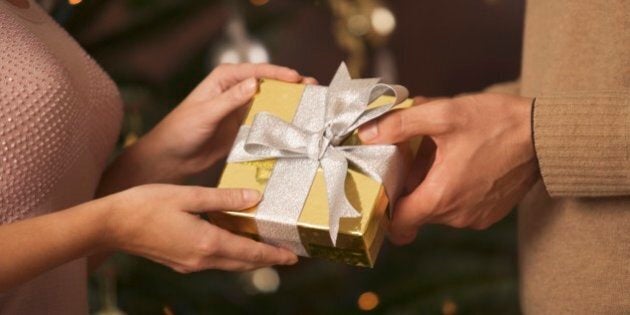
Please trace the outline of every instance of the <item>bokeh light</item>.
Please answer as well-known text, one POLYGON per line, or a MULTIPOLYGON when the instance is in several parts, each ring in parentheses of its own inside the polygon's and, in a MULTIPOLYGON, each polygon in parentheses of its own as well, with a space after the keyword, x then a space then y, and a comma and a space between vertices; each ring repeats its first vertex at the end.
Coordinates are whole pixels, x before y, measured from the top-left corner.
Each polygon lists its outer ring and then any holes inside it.
POLYGON ((251 283, 254 289, 261 293, 271 293, 276 292, 279 287, 280 283, 280 278, 276 270, 272 268, 266 267, 268 268, 263 268, 253 271, 251 277, 251 283))
POLYGON ((380 301, 378 295, 372 291, 368 291, 361 294, 358 299, 357 304, 360 310, 367 311, 369 311, 375 309, 378 305, 380 301))
POLYGON ((360 36, 367 34, 370 29, 370 23, 367 17, 361 14, 357 14, 352 16, 348 19, 347 24, 348 29, 351 33, 355 35, 360 36))
POLYGON ((388 8, 384 7, 377 7, 372 11, 371 18, 372 27, 377 34, 384 36, 389 35, 395 28, 396 24, 396 20, 394 15, 388 8))

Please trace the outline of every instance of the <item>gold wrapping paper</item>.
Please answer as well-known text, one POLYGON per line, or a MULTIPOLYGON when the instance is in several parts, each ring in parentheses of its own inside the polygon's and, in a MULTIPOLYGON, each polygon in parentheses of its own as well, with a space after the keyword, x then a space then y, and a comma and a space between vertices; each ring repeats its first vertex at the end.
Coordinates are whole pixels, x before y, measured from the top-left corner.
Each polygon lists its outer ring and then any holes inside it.
MULTIPOLYGON (((320 168, 315 178, 298 221, 298 229, 301 241, 310 256, 346 263, 350 265, 372 267, 375 261, 383 240, 388 220, 386 213, 388 202, 383 186, 365 175, 350 168, 346 180, 346 194, 350 202, 362 215, 357 218, 342 218, 336 246, 332 244, 328 230, 328 211, 327 194, 323 175, 320 168)), ((255 115, 260 112, 269 112, 288 122, 292 120, 303 93, 305 86, 271 80, 262 80, 258 91, 244 122, 245 125, 250 125, 255 115)), ((257 162, 229 163, 224 168, 218 187, 223 188, 251 188, 264 192, 266 183, 273 170, 275 160, 255 161, 257 162)), ((256 207, 244 211, 215 213, 209 215, 210 220, 216 225, 239 234, 258 239, 255 219, 256 207)), ((373 102, 370 106, 377 106, 391 102, 394 98, 383 96, 373 102)), ((354 135, 345 141, 344 144, 359 143, 358 137, 354 135)), ((411 106, 412 100, 406 100, 396 108, 411 106)), ((411 156, 418 147, 415 143, 407 153, 411 156)))

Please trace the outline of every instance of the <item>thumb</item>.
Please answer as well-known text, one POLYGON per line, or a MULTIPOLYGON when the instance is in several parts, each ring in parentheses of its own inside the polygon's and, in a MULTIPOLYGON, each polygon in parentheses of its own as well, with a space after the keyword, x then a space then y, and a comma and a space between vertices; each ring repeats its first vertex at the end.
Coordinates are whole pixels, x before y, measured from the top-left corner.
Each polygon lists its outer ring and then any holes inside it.
POLYGON ((189 212, 194 213, 201 213, 210 211, 243 210, 254 206, 261 200, 261 193, 253 189, 220 189, 201 187, 186 187, 187 191, 182 195, 185 199, 184 209, 189 212))
POLYGON ((447 107, 443 105, 444 100, 439 100, 408 108, 392 111, 385 116, 375 121, 370 122, 359 128, 359 137, 364 143, 371 144, 377 144, 396 143, 406 141, 414 137, 425 135, 430 136, 435 136, 446 132, 449 125, 449 118, 446 112, 447 107))
POLYGON ((208 109, 213 117, 213 120, 219 121, 237 109, 248 103, 257 91, 258 81, 254 78, 249 78, 233 86, 213 99, 214 106, 208 109))

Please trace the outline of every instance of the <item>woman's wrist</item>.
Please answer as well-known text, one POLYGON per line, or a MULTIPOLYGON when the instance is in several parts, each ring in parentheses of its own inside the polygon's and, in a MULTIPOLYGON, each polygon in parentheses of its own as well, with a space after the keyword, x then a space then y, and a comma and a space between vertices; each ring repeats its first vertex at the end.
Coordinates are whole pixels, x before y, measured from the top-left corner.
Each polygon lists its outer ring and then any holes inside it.
POLYGON ((98 189, 97 196, 104 196, 136 186, 151 183, 180 183, 188 174, 183 167, 171 159, 148 139, 144 137, 135 143, 127 148, 109 165, 102 177, 98 189))

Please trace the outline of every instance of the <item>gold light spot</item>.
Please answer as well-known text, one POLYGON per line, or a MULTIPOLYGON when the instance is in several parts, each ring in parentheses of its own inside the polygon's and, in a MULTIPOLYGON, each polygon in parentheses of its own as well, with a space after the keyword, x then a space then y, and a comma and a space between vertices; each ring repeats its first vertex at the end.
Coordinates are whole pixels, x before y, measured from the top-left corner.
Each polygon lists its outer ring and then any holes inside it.
POLYGON ((83 1, 81 0, 68 0, 68 3, 71 5, 77 5, 81 3, 83 1))
POLYGON ((365 311, 369 311, 374 309, 378 306, 379 302, 379 298, 377 294, 373 292, 369 291, 365 292, 360 295, 357 302, 359 309, 365 311))
POLYGON ((447 315, 455 315, 457 312, 457 307, 456 303, 453 300, 449 299, 445 299, 442 305, 442 314, 447 315))
POLYGON ((250 0, 250 3, 253 5, 257 6, 261 6, 266 4, 270 1, 268 0, 250 0))
POLYGON ((138 139, 139 138, 138 135, 133 132, 132 132, 128 134, 127 134, 125 138, 123 146, 126 147, 128 147, 134 144, 138 139))

